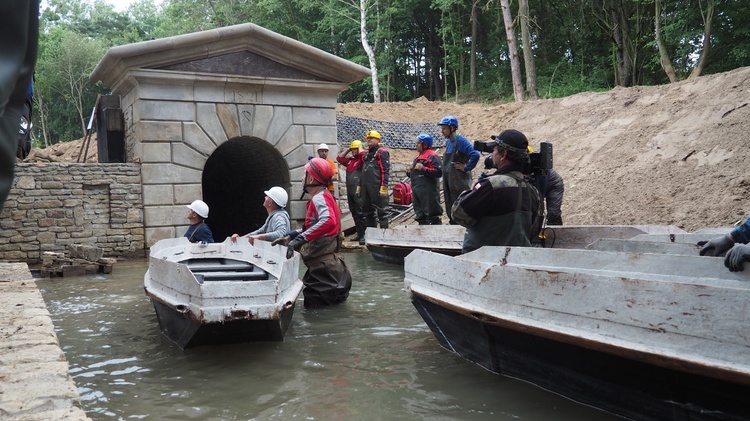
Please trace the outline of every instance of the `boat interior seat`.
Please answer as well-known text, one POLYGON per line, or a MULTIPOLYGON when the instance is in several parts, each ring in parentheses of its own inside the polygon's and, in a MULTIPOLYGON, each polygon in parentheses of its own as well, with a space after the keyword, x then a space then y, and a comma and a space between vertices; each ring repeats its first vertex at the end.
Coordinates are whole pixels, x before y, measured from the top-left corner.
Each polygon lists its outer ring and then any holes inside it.
POLYGON ((202 272, 223 271, 221 272, 230 271, 251 271, 254 269, 254 265, 248 262, 244 262, 236 261, 237 262, 225 263, 188 263, 187 265, 189 269, 193 272, 202 272))
POLYGON ((204 272, 198 272, 192 271, 199 283, 203 283, 205 281, 251 281, 268 280, 269 276, 267 272, 260 270, 259 271, 237 272, 218 272, 214 271, 204 272))

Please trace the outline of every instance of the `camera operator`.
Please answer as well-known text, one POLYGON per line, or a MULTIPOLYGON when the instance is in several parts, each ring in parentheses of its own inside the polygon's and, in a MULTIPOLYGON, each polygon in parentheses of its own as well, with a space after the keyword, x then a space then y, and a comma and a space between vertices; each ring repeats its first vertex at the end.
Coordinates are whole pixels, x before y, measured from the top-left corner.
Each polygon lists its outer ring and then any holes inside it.
POLYGON ((543 213, 539 192, 527 179, 523 174, 529 167, 528 141, 525 135, 517 130, 508 129, 493 137, 494 142, 484 143, 486 150, 492 149, 492 159, 497 171, 493 174, 478 181, 472 189, 462 193, 453 204, 452 213, 456 222, 466 228, 462 252, 467 253, 486 245, 503 246, 531 246, 531 239, 537 237, 541 228, 543 213))

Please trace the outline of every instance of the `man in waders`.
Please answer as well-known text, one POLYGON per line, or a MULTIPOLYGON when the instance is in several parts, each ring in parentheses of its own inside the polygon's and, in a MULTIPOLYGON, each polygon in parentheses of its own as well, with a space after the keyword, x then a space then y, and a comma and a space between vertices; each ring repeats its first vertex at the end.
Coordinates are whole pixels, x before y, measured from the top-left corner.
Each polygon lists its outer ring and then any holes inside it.
POLYGON ((443 173, 443 192, 445 200, 445 207, 451 224, 456 224, 452 215, 451 209, 454 202, 461 192, 470 188, 472 177, 471 173, 478 161, 480 155, 478 151, 474 150, 473 145, 463 136, 457 133, 457 130, 459 125, 457 119, 453 116, 449 115, 442 118, 438 124, 441 128, 441 131, 446 140, 446 149, 442 159, 443 173))
POLYGON ((307 269, 302 280, 305 287, 303 291, 305 308, 335 305, 346 301, 353 280, 340 252, 341 241, 340 228, 340 210, 333 195, 326 189, 334 173, 328 161, 318 157, 307 161, 303 178, 304 191, 312 197, 307 203, 307 211, 303 229, 290 231, 287 235, 272 242, 272 245, 282 244, 299 251, 307 269))
POLYGON ((440 159, 432 148, 433 140, 431 135, 422 133, 417 138, 416 147, 418 155, 413 162, 412 166, 407 169, 407 174, 411 180, 413 200, 413 207, 415 214, 415 220, 421 225, 441 225, 442 208, 440 204, 439 189, 439 180, 443 173, 440 159))
POLYGON ((466 228, 462 250, 463 254, 487 245, 502 246, 531 246, 531 238, 537 238, 542 224, 543 212, 541 199, 538 191, 523 175, 528 166, 529 159, 527 138, 520 131, 509 129, 494 137, 494 145, 492 155, 494 166, 497 170, 494 174, 479 180, 471 190, 467 190, 458 197, 453 205, 452 212, 456 221, 466 228))
POLYGON ((355 140, 351 142, 350 147, 342 151, 337 155, 336 159, 338 163, 346 167, 346 187, 348 206, 355 224, 357 235, 354 241, 359 241, 362 246, 365 242, 364 235, 366 227, 362 218, 361 202, 355 193, 361 182, 364 152, 361 140, 355 140), (351 157, 347 156, 351 153, 351 157))
POLYGON ((376 214, 381 228, 388 228, 389 222, 386 215, 386 208, 388 204, 388 188, 390 168, 390 156, 388 151, 380 146, 381 136, 378 131, 370 130, 366 135, 367 150, 363 160, 363 172, 360 190, 359 188, 362 208, 362 217, 367 227, 376 227, 376 214))

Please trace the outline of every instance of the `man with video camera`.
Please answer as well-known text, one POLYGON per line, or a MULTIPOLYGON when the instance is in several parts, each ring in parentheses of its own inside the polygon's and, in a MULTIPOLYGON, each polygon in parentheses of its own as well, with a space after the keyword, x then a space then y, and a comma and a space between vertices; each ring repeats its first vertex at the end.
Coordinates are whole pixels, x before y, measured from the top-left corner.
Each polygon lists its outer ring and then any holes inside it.
POLYGON ((452 208, 453 219, 466 228, 462 250, 464 254, 486 245, 503 246, 531 246, 531 239, 537 237, 542 225, 543 212, 539 192, 525 176, 531 169, 526 136, 518 130, 508 129, 496 136, 492 136, 493 142, 475 142, 475 149, 485 152, 492 152, 493 166, 498 169, 494 174, 479 180, 472 189, 463 192, 456 200, 452 208))

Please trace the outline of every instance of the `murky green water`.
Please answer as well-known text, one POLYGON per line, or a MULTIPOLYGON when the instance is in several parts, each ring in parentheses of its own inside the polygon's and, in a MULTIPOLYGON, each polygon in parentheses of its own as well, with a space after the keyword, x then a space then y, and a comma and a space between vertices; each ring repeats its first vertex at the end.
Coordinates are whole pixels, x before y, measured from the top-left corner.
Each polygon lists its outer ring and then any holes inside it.
POLYGON ((159 333, 155 313, 142 288, 147 261, 117 263, 112 274, 78 278, 59 278, 38 281, 71 368, 70 373, 77 384, 86 413, 95 420, 121 419, 182 420, 422 420, 478 420, 515 419, 538 420, 609 420, 615 417, 570 401, 517 380, 496 375, 441 348, 403 292, 403 267, 376 263, 367 252, 345 254, 355 282, 348 302, 338 307, 305 311, 300 300, 284 343, 255 343, 181 350, 159 333))

